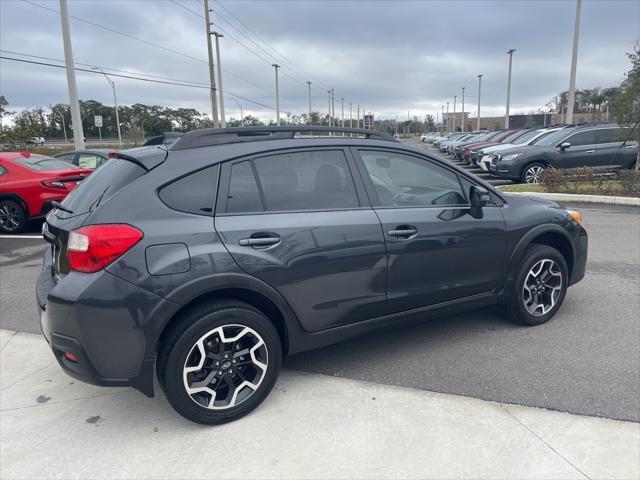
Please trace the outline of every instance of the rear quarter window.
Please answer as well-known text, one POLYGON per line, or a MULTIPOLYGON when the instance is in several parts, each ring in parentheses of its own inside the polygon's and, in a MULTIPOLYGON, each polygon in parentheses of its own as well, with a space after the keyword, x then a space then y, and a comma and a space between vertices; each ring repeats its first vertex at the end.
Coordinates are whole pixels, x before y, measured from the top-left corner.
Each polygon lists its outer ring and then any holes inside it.
POLYGON ((218 178, 218 165, 189 174, 163 187, 159 192, 160 199, 170 208, 183 212, 201 215, 211 215, 213 211, 213 207, 218 178))

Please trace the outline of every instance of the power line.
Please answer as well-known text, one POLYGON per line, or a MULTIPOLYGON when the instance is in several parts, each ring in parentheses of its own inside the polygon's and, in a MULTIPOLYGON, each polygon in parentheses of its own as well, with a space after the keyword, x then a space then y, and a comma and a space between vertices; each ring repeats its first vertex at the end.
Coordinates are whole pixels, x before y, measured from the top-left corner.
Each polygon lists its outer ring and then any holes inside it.
MULTIPOLYGON (((150 46, 181 56, 188 59, 202 63, 207 64, 208 62, 204 60, 154 43, 115 29, 101 25, 86 19, 71 15, 69 15, 70 18, 93 26, 97 28, 129 38, 150 46)), ((235 77, 271 94, 273 94, 273 92, 252 81, 225 69, 224 70, 225 72, 235 77)), ((57 14, 61 13, 59 11, 36 3, 29 0, 21 0, 25 3, 48 11, 57 14)))
MULTIPOLYGON (((111 76, 116 77, 147 82, 167 85, 187 87, 203 89, 209 89, 209 85, 201 85, 178 82, 151 79, 138 76, 119 74, 113 74, 112 72, 111 76)), ((8 57, 0 55, 0 59, 42 66, 53 67, 62 69, 67 68, 63 65, 59 65, 31 60, 8 57)), ((228 96, 243 100, 270 110, 275 110, 275 108, 273 107, 226 90, 223 91, 228 96)), ((84 68, 74 67, 74 70, 94 74, 102 75, 103 74, 99 71, 84 68)), ((284 112, 290 114, 292 112, 284 112)))

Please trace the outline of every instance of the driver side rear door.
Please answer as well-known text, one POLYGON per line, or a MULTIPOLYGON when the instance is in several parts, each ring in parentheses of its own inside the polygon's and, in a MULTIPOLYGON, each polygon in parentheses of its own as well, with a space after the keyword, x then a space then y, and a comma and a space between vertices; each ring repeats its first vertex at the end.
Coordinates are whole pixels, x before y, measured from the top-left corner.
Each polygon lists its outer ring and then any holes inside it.
POLYGON ((499 205, 488 205, 472 215, 469 203, 469 190, 472 184, 469 180, 435 160, 405 151, 390 149, 353 148, 353 152, 374 210, 381 222, 386 245, 388 266, 387 289, 390 311, 396 312, 463 299, 491 292, 497 285, 503 266, 506 243, 505 223, 499 205))

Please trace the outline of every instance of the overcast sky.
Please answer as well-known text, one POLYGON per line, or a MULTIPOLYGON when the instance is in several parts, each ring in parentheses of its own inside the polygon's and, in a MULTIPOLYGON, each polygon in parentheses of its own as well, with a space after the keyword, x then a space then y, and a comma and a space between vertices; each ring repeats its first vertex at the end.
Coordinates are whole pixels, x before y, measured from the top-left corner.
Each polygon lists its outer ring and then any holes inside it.
MULTIPOLYGON (((209 0, 215 27, 227 35, 221 39, 224 90, 239 96, 245 114, 252 113, 264 119, 273 118, 274 112, 249 101, 275 107, 274 62, 280 63, 281 110, 301 113, 307 110, 307 80, 313 81, 313 109, 327 112, 327 87, 336 88, 336 114, 340 113, 340 98, 344 96, 347 114, 349 102, 360 105, 381 117, 434 114, 445 101, 461 100, 461 87, 466 86, 465 110, 475 116, 477 99, 477 75, 482 73, 482 116, 503 115, 506 93, 508 48, 513 48, 512 112, 516 113, 543 106, 553 95, 568 88, 576 0, 482 1, 251 1, 209 0)), ((71 33, 75 62, 198 83, 207 85, 208 76, 202 0, 69 0, 69 14, 177 52, 173 53, 71 18, 71 33)), ((630 64, 625 55, 640 36, 640 3, 636 0, 584 0, 583 4, 576 88, 606 87, 619 83, 630 64)), ((0 46, 3 56, 26 58, 6 51, 59 59, 64 58, 59 14, 32 5, 36 4, 58 11, 58 0, 0 0, 0 46)), ((69 101, 64 69, 0 60, 0 94, 7 96, 12 110, 69 101)), ((165 85, 115 78, 120 104, 140 103, 190 107, 209 113, 208 89, 165 85)), ((94 99, 109 105, 113 103, 110 87, 101 75, 77 72, 80 99, 94 99)), ((236 102, 226 96, 227 116, 240 116, 236 102)), ((34 61, 59 62, 29 58, 34 61)))

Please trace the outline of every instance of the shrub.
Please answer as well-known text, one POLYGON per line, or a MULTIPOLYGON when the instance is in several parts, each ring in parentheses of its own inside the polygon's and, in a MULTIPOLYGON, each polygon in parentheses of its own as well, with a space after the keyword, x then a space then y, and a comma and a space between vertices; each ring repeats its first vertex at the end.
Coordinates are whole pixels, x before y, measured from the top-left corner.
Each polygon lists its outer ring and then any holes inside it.
POLYGON ((542 175, 542 187, 544 191, 554 193, 577 193, 603 195, 617 195, 640 196, 640 171, 630 170, 622 170, 615 172, 601 173, 589 167, 583 167, 570 170, 563 170, 551 168, 545 170, 542 175))

